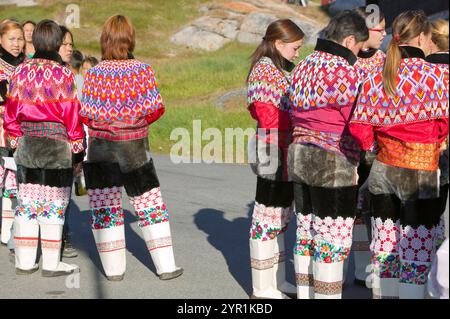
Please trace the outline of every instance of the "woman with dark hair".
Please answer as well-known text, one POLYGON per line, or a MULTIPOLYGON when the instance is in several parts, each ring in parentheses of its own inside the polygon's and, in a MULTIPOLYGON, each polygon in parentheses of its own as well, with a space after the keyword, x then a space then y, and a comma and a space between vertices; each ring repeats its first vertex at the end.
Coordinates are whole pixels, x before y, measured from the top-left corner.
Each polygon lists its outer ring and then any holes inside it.
MULTIPOLYGON (((74 74, 75 83, 77 90, 79 99, 81 98, 81 94, 79 93, 81 89, 80 84, 80 80, 78 74, 71 69, 71 64, 73 56, 74 48, 73 34, 71 32, 66 26, 60 25, 61 35, 61 45, 58 51, 59 56, 60 55, 63 62, 63 65, 70 69, 74 74)), ((66 258, 73 258, 79 256, 77 251, 72 244, 71 237, 71 233, 69 223, 71 213, 72 202, 70 202, 65 216, 65 221, 63 229, 62 256, 66 258)))
POLYGON ((35 53, 35 49, 32 42, 32 35, 34 30, 36 26, 36 23, 30 20, 28 20, 24 22, 23 21, 22 26, 24 31, 25 43, 24 53, 26 59, 31 59, 35 53))
POLYGON ((70 30, 66 27, 61 25, 60 27, 61 31, 62 38, 61 39, 61 45, 58 52, 61 57, 63 61, 66 65, 70 65, 70 63, 74 47, 74 44, 73 35, 70 30))
POLYGON ((36 52, 32 59, 18 66, 11 77, 4 121, 4 125, 11 147, 16 149, 14 156, 17 166, 17 180, 19 185, 18 204, 15 211, 14 228, 14 237, 16 256, 16 274, 29 274, 37 271, 36 257, 40 232, 42 254, 42 276, 51 277, 72 274, 79 267, 60 262, 62 230, 65 218, 65 213, 70 197, 75 165, 75 171, 79 171, 84 154, 83 147, 84 133, 79 115, 80 105, 77 95, 72 72, 64 66, 58 51, 61 44, 61 30, 55 22, 48 20, 42 20, 33 32, 33 42, 36 52))
POLYGON ((291 122, 289 116, 289 100, 287 96, 290 80, 290 72, 293 68, 293 62, 299 55, 298 50, 301 46, 305 35, 299 27, 289 19, 273 21, 268 27, 261 43, 252 55, 252 61, 248 79, 248 109, 251 115, 257 122, 258 131, 254 139, 255 143, 250 152, 254 152, 254 160, 251 166, 257 177, 257 187, 249 239, 253 290, 252 298, 271 298, 276 299, 289 298, 285 295, 296 296, 296 287, 286 282, 285 263, 284 232, 293 213, 292 206, 293 200, 292 183, 288 180, 286 159, 291 131, 291 122))
MULTIPOLYGON (((358 168, 358 193, 357 212, 354 224, 352 249, 355 266, 355 283, 366 288, 366 278, 371 274, 367 271, 370 264, 369 234, 370 220, 370 199, 367 182, 371 167, 376 155, 373 151, 362 151, 360 162, 358 168)), ((365 19, 367 27, 369 31, 369 37, 357 55, 358 59, 355 65, 356 69, 360 72, 361 78, 365 79, 370 72, 376 68, 383 65, 385 58, 385 54, 380 47, 386 35, 385 27, 386 23, 383 13, 379 11, 377 16, 366 7, 360 7, 353 10, 365 19)))
POLYGON ((435 233, 440 219, 439 200, 439 156, 442 144, 448 136, 448 76, 438 66, 425 61, 425 56, 429 54, 432 34, 432 26, 423 11, 408 11, 399 15, 393 22, 393 38, 389 45, 384 65, 375 69, 363 82, 361 95, 359 96, 350 128, 352 134, 363 150, 369 150, 376 141, 378 149, 377 157, 372 166, 368 181, 371 198, 372 228, 372 240, 370 248, 372 253, 372 284, 374 298, 383 298, 422 299, 426 297, 426 285, 435 247, 435 233))
MULTIPOLYGON (((9 146, 3 128, 3 114, 4 114, 10 77, 17 66, 24 61, 24 56, 22 50, 24 43, 24 38, 22 26, 18 22, 11 20, 6 20, 0 23, 0 163, 0 188, 2 196, 2 212, 1 217, 2 221, 1 228, 1 244, 11 243, 11 228, 13 223, 17 189, 15 169, 14 165, 7 165, 14 163, 12 156, 12 151, 9 146)), ((12 254, 12 245, 8 244, 12 254)))
POLYGON ((313 53, 300 62, 294 71, 293 81, 290 90, 290 97, 293 104, 292 112, 294 128, 293 133, 293 141, 289 148, 289 171, 294 183, 294 196, 297 219, 297 244, 295 250, 295 262, 299 299, 341 298, 342 293, 344 260, 349 256, 352 240, 352 229, 356 210, 357 188, 357 168, 359 161, 360 150, 348 131, 348 126, 357 96, 361 80, 355 65, 358 53, 369 36, 365 21, 359 14, 351 11, 345 11, 332 18, 329 24, 324 30, 325 38, 317 40, 317 44, 313 53))
POLYGON ((129 19, 121 15, 111 16, 105 23, 101 36, 102 62, 95 67, 88 70, 84 81, 81 115, 89 130, 88 158, 83 167, 90 202, 92 230, 103 267, 108 280, 119 281, 123 279, 126 267, 124 216, 122 208, 122 190, 124 186, 135 212, 146 243, 160 280, 175 279, 183 273, 183 269, 176 266, 173 251, 168 210, 161 196, 160 185, 150 153, 148 137, 148 126, 164 114, 164 105, 156 83, 155 76, 151 66, 135 59, 132 54, 135 46, 135 31, 129 19))

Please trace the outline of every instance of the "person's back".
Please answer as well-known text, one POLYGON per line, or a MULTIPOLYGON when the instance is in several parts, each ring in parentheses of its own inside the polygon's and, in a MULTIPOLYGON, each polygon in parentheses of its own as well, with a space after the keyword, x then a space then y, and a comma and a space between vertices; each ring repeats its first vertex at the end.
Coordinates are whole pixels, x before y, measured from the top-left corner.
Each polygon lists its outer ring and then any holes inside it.
POLYGON ((371 73, 363 84, 350 127, 350 131, 363 150, 377 149, 377 157, 373 164, 370 174, 368 184, 371 200, 372 228, 373 234, 371 249, 373 256, 373 294, 377 298, 425 299, 427 276, 430 268, 436 241, 436 228, 439 223, 440 214, 439 183, 439 156, 441 144, 448 135, 448 76, 437 66, 425 61, 425 55, 429 53, 431 38, 431 24, 423 11, 407 11, 398 16, 393 23, 394 37, 389 46, 384 65, 371 73))
POLYGON ((126 266, 124 216, 122 205, 122 190, 124 186, 134 209, 158 275, 161 280, 173 279, 183 274, 183 269, 176 266, 173 252, 168 210, 162 199, 158 177, 150 154, 147 127, 164 113, 164 106, 156 84, 155 77, 151 67, 134 59, 132 55, 135 44, 135 32, 130 20, 123 15, 116 15, 109 18, 105 23, 100 40, 102 51, 102 62, 87 72, 83 89, 81 116, 89 128, 88 158, 83 167, 92 215, 91 221, 93 234, 107 279, 111 281, 120 281, 124 278, 126 266))
POLYGON ((111 140, 136 139, 147 136, 147 126, 160 117, 164 112, 164 106, 156 84, 154 73, 150 65, 138 61, 134 59, 124 60, 107 60, 88 70, 84 80, 81 115, 85 118, 85 122, 89 127, 91 136, 105 138, 111 140))
POLYGON ((349 256, 352 240, 352 230, 356 208, 357 176, 356 171, 359 160, 359 148, 348 133, 348 125, 357 95, 360 81, 358 73, 354 66, 357 54, 368 37, 368 31, 364 19, 354 12, 348 11, 339 14, 332 19, 324 31, 326 39, 318 39, 315 51, 296 67, 290 91, 293 106, 292 113, 294 127, 293 142, 289 147, 288 162, 289 173, 294 183, 294 196, 297 218, 297 244, 295 248, 295 266, 297 275, 300 280, 299 298, 330 298, 339 299, 342 295, 343 271, 344 260, 349 256))
MULTIPOLYGON (((435 151, 439 150, 437 144, 442 138, 440 134, 448 124, 444 119, 448 114, 448 103, 444 102, 448 99, 448 78, 439 67, 426 61, 422 51, 410 46, 402 46, 402 58, 394 81, 399 84, 394 95, 389 96, 384 88, 383 75, 384 66, 379 67, 371 73, 363 83, 363 93, 359 98, 352 122, 352 131, 359 140, 364 149, 369 149, 376 140, 380 149, 378 156, 388 162, 403 167, 409 167, 408 161, 404 160, 404 154, 397 152, 399 148, 393 148, 394 144, 415 143, 434 144, 435 151), (360 135, 358 123, 372 123, 374 135, 360 135), (400 124, 409 124, 404 127, 400 124)), ((423 165, 428 167, 427 163, 422 163, 423 165)))

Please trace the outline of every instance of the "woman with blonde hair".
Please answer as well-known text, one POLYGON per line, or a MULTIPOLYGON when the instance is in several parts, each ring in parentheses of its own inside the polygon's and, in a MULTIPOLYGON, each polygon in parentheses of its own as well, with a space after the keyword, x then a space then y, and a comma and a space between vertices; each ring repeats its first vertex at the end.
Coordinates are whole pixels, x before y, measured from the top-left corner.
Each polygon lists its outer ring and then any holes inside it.
POLYGON ((371 244, 372 260, 372 284, 374 298, 411 298, 424 299, 426 294, 426 282, 435 248, 436 228, 439 222, 439 185, 438 170, 441 145, 448 134, 448 78, 441 68, 426 61, 425 56, 429 54, 432 35, 432 26, 424 12, 415 10, 402 13, 394 21, 392 26, 393 38, 389 45, 384 65, 371 72, 363 83, 350 127, 350 131, 363 150, 370 150, 376 141, 378 149, 377 158, 374 162, 368 180, 372 209, 372 240, 371 244))
POLYGON ((183 273, 183 269, 176 266, 173 251, 168 209, 161 196, 160 185, 149 149, 148 126, 160 118, 165 110, 152 67, 135 59, 132 54, 135 47, 135 30, 128 17, 116 15, 106 19, 100 39, 102 55, 102 62, 87 71, 83 88, 81 116, 88 127, 89 137, 87 162, 83 164, 83 169, 90 202, 92 230, 103 267, 108 280, 119 281, 123 279, 126 268, 124 214, 122 207, 122 190, 124 186, 134 210, 159 278, 165 280, 176 278, 183 273))
MULTIPOLYGON (((435 64, 441 68, 449 76, 449 22, 443 19, 439 19, 433 22, 431 49, 431 54, 426 57, 426 60, 431 63, 435 64)), ((441 216, 439 225, 436 231, 436 244, 438 248, 445 240, 445 215, 444 217, 449 191, 449 152, 448 145, 449 141, 448 136, 444 147, 445 149, 441 154, 439 161, 440 177, 440 209, 439 209, 441 216)))
POLYGON ((286 281, 285 263, 284 234, 293 212, 293 195, 292 182, 288 180, 287 169, 287 150, 289 145, 292 126, 289 116, 289 107, 288 90, 290 83, 290 72, 294 67, 293 62, 299 55, 298 50, 303 43, 304 33, 293 21, 287 19, 274 21, 268 27, 261 43, 252 55, 252 62, 248 78, 248 110, 257 123, 258 132, 255 138, 255 148, 251 149, 256 156, 252 168, 257 176, 257 187, 249 239, 250 249, 253 292, 251 298, 287 298, 286 294, 296 297, 296 288, 286 281))

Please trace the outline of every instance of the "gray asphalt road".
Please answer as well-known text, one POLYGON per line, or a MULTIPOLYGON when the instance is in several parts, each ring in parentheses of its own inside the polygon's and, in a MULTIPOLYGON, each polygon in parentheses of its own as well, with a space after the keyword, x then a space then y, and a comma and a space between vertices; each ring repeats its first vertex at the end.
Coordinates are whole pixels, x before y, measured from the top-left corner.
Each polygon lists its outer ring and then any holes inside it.
MULTIPOLYGON (((73 233, 73 243, 79 252, 79 257, 63 260, 80 265, 81 271, 80 276, 52 278, 42 278, 39 272, 26 276, 15 276, 13 264, 9 263, 6 247, 0 247, 0 298, 175 298, 186 299, 197 298, 201 299, 224 298, 247 299, 251 289, 251 274, 249 264, 248 231, 251 221, 251 211, 257 180, 247 165, 214 164, 173 164, 167 156, 155 156, 154 160, 161 184, 163 198, 166 202, 172 219, 171 224, 176 262, 185 269, 184 275, 172 281, 160 281, 156 274, 135 218, 130 212, 129 202, 125 196, 123 207, 127 210, 125 221, 127 249, 127 270, 123 282, 109 282, 105 279, 90 228, 87 196, 75 197, 72 203, 69 223, 73 233)), ((370 298, 372 293, 367 289, 353 285, 353 265, 351 264, 343 294, 344 298, 365 299, 370 298)), ((295 223, 287 232, 286 245, 289 249, 288 272, 290 282, 295 283, 292 250, 295 238, 295 223)))

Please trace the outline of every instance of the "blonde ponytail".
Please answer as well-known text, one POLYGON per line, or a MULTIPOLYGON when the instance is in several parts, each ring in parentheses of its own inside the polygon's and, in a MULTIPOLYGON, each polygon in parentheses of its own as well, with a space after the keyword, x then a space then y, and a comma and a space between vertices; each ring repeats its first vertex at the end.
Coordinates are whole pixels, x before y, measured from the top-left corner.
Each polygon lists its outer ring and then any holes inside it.
POLYGON ((407 44, 422 33, 429 35, 432 29, 432 26, 423 10, 411 10, 402 13, 395 19, 392 25, 393 37, 386 53, 386 57, 383 72, 383 83, 384 89, 388 96, 394 96, 397 92, 397 86, 396 79, 402 57, 400 45, 407 44))
POLYGON ((397 88, 396 78, 401 60, 401 52, 398 43, 395 39, 392 39, 387 50, 385 62, 383 70, 383 85, 386 92, 388 96, 393 96, 396 94, 397 88))

